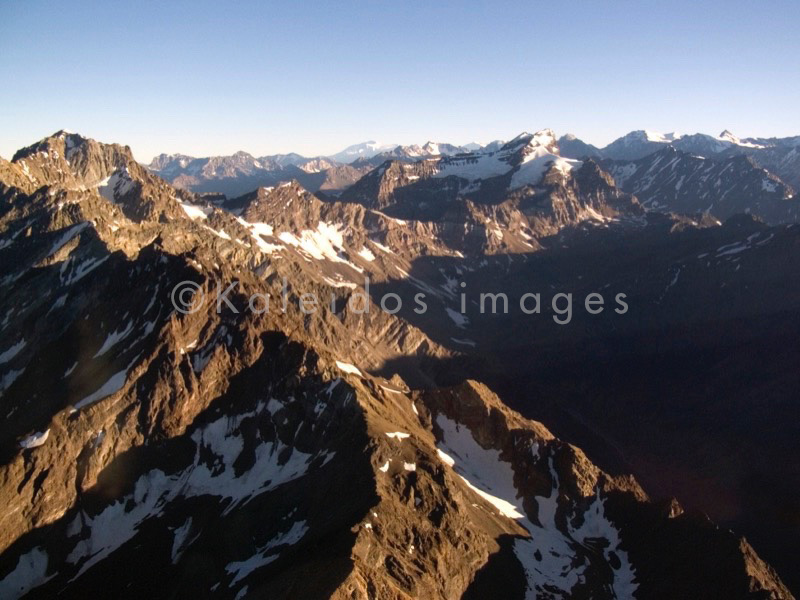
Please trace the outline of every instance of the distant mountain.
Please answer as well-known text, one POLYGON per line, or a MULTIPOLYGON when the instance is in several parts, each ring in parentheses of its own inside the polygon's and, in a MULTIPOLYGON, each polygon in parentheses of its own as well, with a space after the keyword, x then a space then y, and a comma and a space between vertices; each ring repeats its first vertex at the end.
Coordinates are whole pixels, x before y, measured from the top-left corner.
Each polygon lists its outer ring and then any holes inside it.
POLYGON ((635 160, 656 152, 665 147, 670 145, 688 152, 711 154, 720 152, 731 146, 731 142, 725 141, 703 134, 698 134, 686 136, 679 136, 673 133, 669 134, 664 134, 643 130, 638 130, 629 133, 602 148, 587 143, 570 134, 561 137, 558 141, 562 156, 573 158, 591 157, 596 158, 608 158, 618 160, 635 160))
POLYGON ((319 159, 310 159, 295 153, 290 153, 286 154, 276 154, 269 157, 276 165, 283 167, 290 165, 298 166, 309 161, 317 160, 319 159))
POLYGON ((674 148, 697 156, 706 157, 718 154, 732 147, 738 147, 739 140, 725 131, 721 136, 717 137, 699 133, 695 134, 682 136, 670 144, 674 148))
MULTIPOLYGON (((584 143, 573 136, 565 136, 556 141, 552 131, 545 130, 536 134, 522 134, 493 152, 481 151, 450 156, 436 156, 413 160, 408 157, 408 149, 397 148, 395 153, 380 154, 372 159, 388 159, 343 193, 343 197, 351 200, 377 202, 370 207, 391 211, 401 218, 440 214, 458 197, 467 197, 483 203, 501 203, 513 194, 533 193, 519 189, 537 185, 550 170, 566 174, 581 165, 580 160, 564 158, 564 147, 571 156, 589 156, 624 150, 635 155, 650 149, 644 157, 633 160, 603 159, 602 167, 612 175, 618 188, 637 197, 647 210, 692 214, 707 213, 719 219, 725 219, 735 214, 750 213, 771 223, 796 222, 800 216, 795 190, 776 175, 759 166, 757 156, 745 157, 746 152, 765 152, 764 148, 752 146, 734 146, 733 141, 699 134, 687 136, 665 136, 644 132, 636 132, 602 150, 584 143)), ((783 158, 793 159, 797 156, 796 150, 781 149, 783 158)), ((784 169, 795 172, 789 159, 784 169)))
POLYGON ((338 193, 358 180, 366 172, 388 159, 410 162, 424 158, 470 152, 467 148, 444 143, 428 142, 424 145, 398 146, 392 147, 371 142, 351 146, 333 156, 308 158, 294 153, 255 157, 243 151, 231 155, 200 158, 180 154, 156 156, 147 167, 177 187, 199 193, 220 193, 230 197, 238 196, 261 187, 272 186, 295 179, 299 181, 309 190, 338 193))
POLYGON ((605 160, 602 164, 614 178, 617 186, 638 198, 646 209, 687 214, 708 213, 722 220, 737 214, 748 213, 774 224, 800 221, 800 198, 795 197, 795 190, 775 175, 757 165, 753 158, 739 154, 727 158, 709 159, 685 152, 668 145, 660 150, 634 161, 605 160))
MULTIPOLYGON (((638 129, 599 149, 570 134, 560 137, 548 150, 549 158, 537 161, 537 166, 552 161, 557 164, 588 158, 617 161, 612 170, 621 189, 639 196, 648 209, 687 211, 703 211, 713 204, 719 218, 747 209, 773 223, 794 220, 794 203, 772 205, 768 198, 791 198, 800 185, 800 137, 740 139, 727 130, 716 136, 699 133, 687 135, 666 134, 638 129), (677 176, 648 177, 640 172, 636 177, 625 177, 629 170, 639 168, 629 163, 653 156, 666 148, 673 148, 699 159, 723 160, 748 155, 755 163, 737 163, 742 169, 732 181, 730 170, 724 176, 728 191, 723 195, 722 185, 691 180, 688 186, 677 176), (763 177, 756 166, 766 168, 774 177, 761 190, 759 182, 763 177)), ((259 157, 241 151, 230 156, 199 158, 183 155, 160 155, 153 159, 150 169, 178 187, 198 193, 221 193, 233 198, 262 187, 270 187, 294 180, 313 192, 322 191, 329 195, 342 193, 366 174, 388 161, 408 164, 411 176, 426 180, 433 164, 438 178, 446 178, 445 171, 467 182, 459 187, 458 193, 494 194, 517 187, 524 175, 518 174, 498 187, 490 182, 511 172, 516 165, 511 147, 518 143, 518 138, 510 143, 495 141, 483 147, 477 144, 458 146, 446 143, 428 142, 422 145, 388 146, 372 142, 354 145, 331 157, 308 158, 294 153, 259 157), (342 164, 336 158, 355 158, 348 164, 342 164), (427 166, 412 166, 422 162, 427 166)), ((701 164, 681 156, 680 165, 701 164)), ((520 170, 531 171, 531 164, 520 170)), ((443 184, 428 182, 427 186, 443 184)))
POLYGON ((778 176, 796 190, 800 190, 800 137, 792 137, 794 138, 766 139, 753 140, 754 146, 750 147, 732 147, 723 152, 721 156, 734 156, 742 154, 750 157, 758 164, 778 176))
POLYGON ((421 149, 430 156, 451 156, 457 154, 461 154, 481 150, 483 148, 474 148, 475 145, 471 148, 467 146, 458 146, 446 143, 429 142, 429 140, 421 149))
POLYGON ((572 134, 567 134, 558 139, 558 144, 560 155, 566 158, 578 159, 589 158, 602 158, 602 152, 595 146, 582 141, 572 134))
POLYGON ((399 160, 388 160, 343 193, 343 197, 358 201, 369 199, 373 207, 385 207, 398 202, 404 204, 401 198, 413 199, 413 203, 435 211, 444 209, 445 203, 436 202, 436 198, 451 199, 459 196, 476 198, 483 202, 502 202, 510 191, 533 186, 540 182, 548 170, 553 169, 565 175, 581 164, 577 161, 565 159, 559 155, 555 137, 551 130, 544 130, 533 134, 524 132, 495 151, 481 151, 450 156, 439 155, 414 162, 399 160))
POLYGON ((393 144, 384 144, 373 141, 370 141, 352 145, 339 152, 327 157, 337 162, 347 164, 352 162, 357 159, 368 159, 382 152, 388 151, 397 146, 393 144))
POLYGON ((633 131, 614 141, 602 149, 602 157, 620 160, 634 160, 656 151, 661 148, 674 142, 679 136, 673 133, 667 134, 662 134, 644 130, 633 131))
POLYGON ((307 173, 320 173, 341 165, 334 160, 324 157, 316 157, 318 158, 304 159, 296 159, 289 163, 288 160, 285 164, 290 164, 299 168, 307 173))
POLYGON ((560 138, 558 142, 561 155, 568 158, 590 157, 615 160, 634 161, 655 153, 669 146, 690 154, 703 158, 727 158, 744 155, 752 157, 756 163, 778 177, 795 190, 800 189, 800 136, 780 138, 739 138, 726 129, 717 136, 700 133, 685 135, 663 134, 642 130, 631 132, 602 148, 598 148, 581 140, 570 134, 560 138))
POLYGON ((478 148, 477 151, 490 152, 494 152, 501 149, 506 142, 502 140, 495 140, 490 142, 481 148, 478 148))
POLYGON ((196 160, 195 158, 187 155, 179 154, 162 154, 154 157, 148 166, 151 170, 161 172, 166 174, 170 174, 186 170, 192 162, 196 160))
MULTIPOLYGON (((800 145, 800 136, 789 136, 791 137, 776 138, 778 137, 764 138, 759 137, 755 138, 746 138, 740 141, 739 145, 744 147, 759 148, 763 148, 776 146, 781 147, 788 147, 792 148, 800 145)), ((726 131, 725 133, 730 133, 726 131)))
POLYGON ((422 145, 398 146, 388 151, 381 152, 369 157, 364 157, 357 159, 350 164, 355 167, 371 166, 375 167, 388 160, 396 160, 406 162, 414 162, 420 159, 443 156, 450 156, 475 152, 480 152, 485 149, 478 144, 474 144, 467 146, 458 146, 446 143, 429 142, 422 145))
POLYGON ((269 159, 260 160, 245 152, 241 151, 232 155, 197 158, 179 154, 175 155, 160 155, 154 158, 148 168, 177 187, 200 193, 212 193, 235 194, 250 190, 263 185, 272 185, 280 181, 278 173, 282 170, 281 166, 269 159))
POLYGON ((717 136, 700 133, 687 135, 665 134, 642 130, 629 133, 599 150, 600 156, 611 159, 634 160, 641 158, 670 144, 680 150, 702 156, 710 156, 724 152, 733 153, 749 153, 773 147, 792 148, 800 145, 800 136, 783 138, 739 138, 726 129, 717 136))
POLYGON ((149 165, 149 169, 177 187, 197 193, 220 193, 232 198, 264 186, 273 186, 296 179, 312 191, 338 192, 352 184, 367 170, 340 164, 327 157, 306 158, 296 154, 283 154, 257 158, 245 152, 238 152, 233 155, 199 158, 182 155, 158 155, 149 165))

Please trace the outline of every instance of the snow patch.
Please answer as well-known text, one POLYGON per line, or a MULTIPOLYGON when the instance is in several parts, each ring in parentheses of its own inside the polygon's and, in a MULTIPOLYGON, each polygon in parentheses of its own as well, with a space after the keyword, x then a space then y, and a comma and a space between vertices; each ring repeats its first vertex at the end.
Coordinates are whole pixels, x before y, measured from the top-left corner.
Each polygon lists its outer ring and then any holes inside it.
POLYGON ((353 374, 364 377, 361 372, 358 368, 351 364, 338 361, 336 361, 336 365, 342 372, 353 374))
POLYGON ((100 357, 119 342, 127 337, 131 332, 133 328, 133 321, 129 321, 126 327, 123 329, 118 330, 109 334, 101 347, 94 356, 93 358, 100 357))
POLYGON ((616 598, 631 598, 636 589, 635 574, 625 551, 620 548, 619 532, 605 516, 603 502, 598 495, 590 508, 582 514, 584 521, 580 527, 574 527, 570 522, 566 532, 559 529, 556 523, 559 493, 558 477, 553 467, 553 457, 549 457, 549 466, 554 485, 549 496, 537 496, 537 523, 532 522, 526 514, 514 482, 514 472, 510 463, 501 460, 499 450, 482 448, 466 427, 440 414, 435 420, 442 432, 442 439, 437 444, 437 451, 441 460, 448 465, 475 491, 490 503, 502 514, 517 521, 530 532, 531 538, 515 540, 514 551, 524 568, 528 582, 526 598, 532 600, 545 595, 552 595, 554 589, 569 595, 574 587, 584 578, 585 564, 575 566, 575 553, 596 538, 604 538, 609 543, 602 548, 603 558, 610 564, 614 564, 612 554, 620 561, 620 567, 613 570, 613 591, 616 598))
POLYGON ((293 545, 300 541, 309 529, 306 521, 299 521, 294 523, 288 531, 280 534, 271 540, 263 547, 259 548, 257 553, 247 560, 234 562, 227 565, 226 570, 229 574, 234 574, 234 578, 230 585, 234 585, 257 569, 269 564, 279 557, 280 552, 275 552, 275 549, 282 546, 293 545))
POLYGON ((258 465, 237 477, 233 465, 244 450, 244 442, 239 431, 242 421, 265 410, 265 403, 261 402, 254 411, 234 416, 225 415, 195 431, 191 436, 197 447, 193 463, 181 471, 168 475, 159 469, 154 469, 143 475, 136 482, 133 493, 117 500, 93 518, 81 512, 76 518, 90 527, 78 529, 89 531, 89 537, 79 541, 67 559, 72 564, 82 563, 76 578, 135 536, 141 524, 147 520, 161 515, 168 504, 179 497, 186 498, 208 495, 227 500, 226 513, 253 496, 273 489, 306 473, 313 456, 291 448, 290 456, 286 457, 288 447, 278 440, 259 444, 254 451, 254 464, 258 465), (208 464, 208 455, 217 457, 212 466, 208 464))
POLYGON ((127 167, 123 167, 102 180, 96 185, 97 191, 105 198, 111 202, 113 202, 129 193, 134 188, 134 182, 127 171, 127 167))
POLYGON ((29 591, 51 579, 56 574, 46 575, 49 559, 48 554, 41 548, 37 547, 25 554, 21 555, 14 570, 0 581, 0 598, 19 598, 26 595, 29 591))
POLYGON ((445 308, 447 314, 454 323, 460 328, 464 328, 469 322, 469 320, 467 316, 448 307, 445 308))
POLYGON ((47 259, 56 253, 72 239, 91 224, 88 221, 80 223, 69 228, 53 245, 47 255, 47 259))
POLYGON ((359 256, 365 260, 369 262, 373 261, 375 260, 375 256, 368 248, 364 247, 358 253, 359 256))
POLYGON ((49 436, 50 431, 49 427, 46 431, 42 432, 37 432, 28 437, 20 442, 19 445, 21 448, 28 449, 39 447, 43 445, 47 440, 49 436))
POLYGON ((12 346, 2 353, 0 355, 0 365, 8 362, 14 358, 25 347, 26 341, 22 338, 19 342, 12 346))
POLYGON ((339 224, 331 224, 319 220, 316 230, 304 230, 297 236, 287 231, 281 233, 278 237, 283 243, 297 248, 312 258, 318 260, 326 259, 333 262, 346 264, 358 272, 363 272, 363 269, 340 255, 345 251, 344 247, 343 226, 339 224))
POLYGON ((180 205, 188 217, 193 220, 200 219, 206 219, 213 209, 209 207, 195 205, 184 202, 180 202, 180 205))
POLYGON ((111 395, 119 391, 124 385, 127 378, 128 371, 138 356, 126 367, 126 368, 116 373, 97 390, 74 405, 74 410, 79 410, 84 407, 90 405, 111 395))
POLYGON ((183 552, 191 543, 196 536, 192 539, 189 539, 192 525, 192 519, 190 516, 183 525, 175 529, 173 533, 174 536, 171 554, 173 564, 176 564, 183 552))

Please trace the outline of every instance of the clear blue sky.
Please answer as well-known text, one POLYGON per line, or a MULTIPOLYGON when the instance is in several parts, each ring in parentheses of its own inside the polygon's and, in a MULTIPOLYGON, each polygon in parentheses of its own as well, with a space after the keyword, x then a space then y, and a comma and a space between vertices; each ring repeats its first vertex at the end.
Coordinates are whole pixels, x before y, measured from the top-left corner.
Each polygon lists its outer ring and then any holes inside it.
POLYGON ((602 145, 633 129, 718 133, 726 127, 739 136, 800 135, 799 2, 678 1, 492 2, 449 1, 209 2, 53 2, 0 0, 0 155, 10 158, 14 151, 63 127, 98 139, 129 144, 140 162, 158 153, 221 154, 243 149, 257 155, 294 151, 309 155, 332 153, 349 144, 369 140, 403 143, 488 141, 547 127, 602 145))

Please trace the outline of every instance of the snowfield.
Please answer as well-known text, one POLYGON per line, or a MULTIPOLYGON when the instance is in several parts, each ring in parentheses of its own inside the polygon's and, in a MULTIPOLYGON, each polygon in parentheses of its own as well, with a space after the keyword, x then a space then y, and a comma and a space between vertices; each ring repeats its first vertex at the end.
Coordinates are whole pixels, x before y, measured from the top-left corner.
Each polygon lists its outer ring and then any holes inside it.
POLYGON ((502 460, 498 450, 481 448, 467 428, 440 414, 435 420, 443 433, 443 438, 437 445, 439 458, 449 466, 477 493, 496 508, 500 514, 517 521, 530 533, 531 538, 515 540, 514 552, 524 569, 528 580, 526 599, 531 600, 550 594, 556 588, 567 595, 582 578, 587 565, 575 566, 574 561, 577 548, 596 538, 606 539, 608 544, 603 551, 603 556, 610 565, 616 562, 611 556, 619 560, 620 566, 614 570, 613 590, 617 598, 632 598, 637 587, 634 570, 625 551, 620 548, 619 532, 605 516, 603 502, 598 494, 588 511, 583 514, 584 522, 580 527, 574 527, 568 517, 568 531, 561 531, 556 523, 556 513, 565 509, 558 504, 559 492, 558 479, 550 456, 549 467, 555 484, 549 496, 537 496, 538 509, 535 523, 526 515, 519 492, 514 485, 514 472, 510 464, 502 460))

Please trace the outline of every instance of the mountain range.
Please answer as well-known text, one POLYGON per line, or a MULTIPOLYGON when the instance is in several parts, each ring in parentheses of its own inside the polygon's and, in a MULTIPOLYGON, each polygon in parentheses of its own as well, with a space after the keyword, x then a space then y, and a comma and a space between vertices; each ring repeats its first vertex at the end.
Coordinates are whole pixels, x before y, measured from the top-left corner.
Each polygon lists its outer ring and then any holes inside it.
MULTIPOLYGON (((641 130, 629 133, 600 149, 569 134, 552 141, 551 154, 574 160, 589 158, 601 162, 615 178, 618 187, 637 195, 646 207, 661 202, 662 208, 682 212, 709 212, 721 219, 744 210, 735 194, 743 193, 744 203, 753 194, 763 198, 756 210, 773 223, 793 219, 793 208, 778 201, 793 198, 800 183, 800 136, 781 138, 738 138, 726 130, 718 136, 662 134, 641 130), (702 206, 702 199, 727 198, 715 207, 712 202, 702 206), (659 156, 665 159, 655 176, 649 170, 660 161, 659 156), (680 158, 673 163, 670 150, 680 150, 680 158), (733 197, 719 188, 734 185, 733 197), (749 160, 732 165, 738 157, 745 157, 749 160), (748 181, 728 182, 731 177, 748 181), (767 208, 761 209, 761 202, 766 202, 767 208)), ((158 155, 147 167, 177 187, 199 193, 220 194, 233 198, 262 187, 269 187, 295 180, 309 190, 336 196, 386 161, 408 163, 463 156, 465 161, 480 160, 501 150, 507 142, 495 141, 485 146, 470 144, 463 146, 430 142, 423 145, 399 146, 369 142, 353 145, 332 156, 308 158, 295 154, 274 155, 256 158, 244 152, 228 156, 197 158, 181 155, 158 155)))
POLYGON ((800 316, 797 138, 744 140, 635 132, 601 149, 545 129, 484 147, 359 145, 333 157, 159 156, 146 168, 135 161, 129 148, 61 131, 0 160, 0 413, 0 499, 0 597, 534 598, 792 598, 800 588, 796 543, 800 530, 800 470, 795 463, 800 316), (194 290, 191 307, 175 303, 186 281, 194 290), (269 310, 254 310, 253 298, 271 302, 269 310), (322 301, 307 313, 307 293, 322 301), (496 294, 490 311, 480 293, 496 294))

